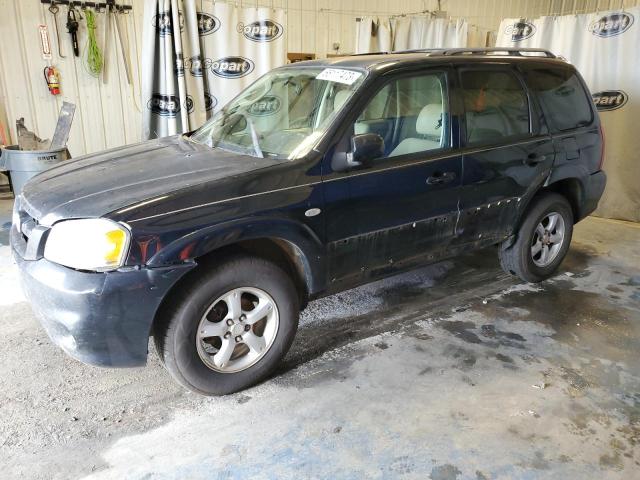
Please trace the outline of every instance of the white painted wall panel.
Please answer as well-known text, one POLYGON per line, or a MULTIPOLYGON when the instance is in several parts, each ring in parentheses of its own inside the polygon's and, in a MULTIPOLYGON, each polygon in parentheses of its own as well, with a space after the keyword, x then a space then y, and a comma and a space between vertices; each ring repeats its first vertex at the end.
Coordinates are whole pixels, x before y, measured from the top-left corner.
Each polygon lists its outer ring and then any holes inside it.
MULTIPOLYGON (((75 103, 77 108, 69 139, 69 148, 73 156, 140 140, 141 118, 139 110, 139 85, 138 66, 143 0, 133 0, 134 12, 123 16, 122 26, 126 28, 133 68, 134 87, 127 84, 119 45, 116 41, 115 28, 111 31, 107 52, 108 78, 107 84, 93 77, 85 69, 83 56, 87 40, 86 22, 81 20, 78 36, 82 57, 73 56, 70 39, 66 29, 66 7, 60 7, 58 19, 64 59, 59 57, 53 17, 46 7, 37 0, 0 0, 0 60, 1 102, 5 105, 12 137, 15 142, 15 119, 24 116, 26 125, 43 138, 52 138, 58 113, 64 100, 75 103), (47 63, 41 56, 37 26, 42 23, 48 26, 54 56, 53 63, 60 73, 62 95, 52 96, 49 92, 43 77, 43 70, 47 63)), ((103 15, 98 15, 98 43, 102 47, 104 43, 103 15)))
MULTIPOLYGON (((133 87, 127 84, 118 44, 112 31, 107 58, 110 78, 106 84, 88 74, 81 60, 72 56, 69 38, 65 28, 66 8, 61 6, 59 21, 67 59, 58 58, 52 16, 39 0, 0 0, 0 101, 6 110, 11 133, 15 141, 15 120, 20 117, 42 137, 52 137, 58 111, 64 99, 78 105, 69 141, 70 152, 75 156, 140 140, 141 128, 139 65, 144 0, 117 0, 133 6, 133 13, 125 16, 134 81, 133 87), (42 71, 46 63, 41 59, 37 30, 38 23, 46 23, 49 27, 54 53, 54 63, 61 73, 63 94, 55 97, 49 94, 42 71)), ((360 16, 411 13, 438 9, 438 0, 238 0, 237 4, 284 8, 287 13, 287 35, 289 52, 314 52, 319 58, 334 52, 332 46, 336 42, 340 44, 339 54, 354 51, 355 19, 360 16)), ((502 18, 519 16, 532 17, 550 14, 581 12, 619 8, 623 2, 619 0, 441 0, 441 6, 454 18, 465 17, 470 25, 492 30, 496 30, 502 18)), ((82 20, 79 38, 82 52, 87 42, 86 24, 82 20)), ((102 47, 103 32, 99 15, 98 39, 102 47)), ((625 7, 640 4, 640 0, 624 0, 625 7)), ((202 3, 212 0, 195 0, 202 3)))

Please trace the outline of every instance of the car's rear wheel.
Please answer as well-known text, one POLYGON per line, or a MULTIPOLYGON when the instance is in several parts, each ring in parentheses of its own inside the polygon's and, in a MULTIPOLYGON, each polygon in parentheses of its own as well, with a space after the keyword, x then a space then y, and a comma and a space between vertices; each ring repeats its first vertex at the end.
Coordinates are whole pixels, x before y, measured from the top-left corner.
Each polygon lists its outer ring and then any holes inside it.
POLYGON ((547 193, 534 200, 527 213, 517 233, 516 241, 511 245, 505 244, 499 249, 499 256, 501 265, 504 270, 528 282, 539 282, 550 277, 557 269, 566 255, 571 241, 573 229, 573 215, 571 207, 568 202, 563 196, 553 193, 547 193))
POLYGON ((183 386, 199 393, 211 395, 223 395, 246 388, 262 380, 272 372, 289 349, 297 329, 299 314, 299 300, 294 284, 286 273, 278 266, 264 259, 242 256, 232 258, 209 270, 204 270, 182 286, 154 328, 154 337, 158 352, 167 370, 183 386))

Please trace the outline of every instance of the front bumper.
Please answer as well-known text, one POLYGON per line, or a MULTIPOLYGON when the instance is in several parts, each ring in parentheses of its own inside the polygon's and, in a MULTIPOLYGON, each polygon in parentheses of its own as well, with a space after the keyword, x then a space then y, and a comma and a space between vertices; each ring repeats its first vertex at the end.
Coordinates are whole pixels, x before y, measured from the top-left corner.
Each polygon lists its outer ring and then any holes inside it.
POLYGON ((24 239, 14 226, 11 230, 11 242, 13 255, 19 267, 23 290, 50 338, 71 356, 87 364, 109 367, 128 367, 141 366, 146 363, 149 337, 152 323, 159 305, 172 286, 195 265, 189 264, 161 268, 99 273, 81 272, 50 262, 43 258, 36 260, 25 260, 21 254, 24 250, 24 239))

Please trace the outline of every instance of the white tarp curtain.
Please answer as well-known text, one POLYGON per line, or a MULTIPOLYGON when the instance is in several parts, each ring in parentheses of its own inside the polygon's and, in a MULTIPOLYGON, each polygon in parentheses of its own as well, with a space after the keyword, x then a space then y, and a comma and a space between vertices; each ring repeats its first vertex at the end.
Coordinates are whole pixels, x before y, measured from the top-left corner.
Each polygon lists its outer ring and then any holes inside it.
POLYGON ((445 19, 434 19, 422 16, 411 16, 407 17, 362 17, 356 23, 356 48, 355 53, 369 53, 385 51, 395 51, 426 48, 449 48, 466 47, 468 27, 467 22, 463 20, 452 21, 445 19))
POLYGON ((147 0, 145 4, 142 61, 143 134, 145 138, 155 138, 185 132, 197 128, 215 111, 222 107, 244 88, 270 69, 286 64, 285 12, 281 9, 247 7, 239 8, 235 4, 216 2, 209 0, 147 0))
POLYGON ((566 58, 579 69, 590 89, 598 107, 606 138, 606 151, 604 167, 608 177, 607 188, 596 213, 601 216, 635 221, 640 221, 640 136, 638 126, 640 115, 640 63, 638 59, 638 48, 640 44, 640 6, 631 9, 554 17, 544 17, 532 20, 522 19, 504 19, 500 26, 497 42, 497 46, 534 47, 547 49, 566 58))

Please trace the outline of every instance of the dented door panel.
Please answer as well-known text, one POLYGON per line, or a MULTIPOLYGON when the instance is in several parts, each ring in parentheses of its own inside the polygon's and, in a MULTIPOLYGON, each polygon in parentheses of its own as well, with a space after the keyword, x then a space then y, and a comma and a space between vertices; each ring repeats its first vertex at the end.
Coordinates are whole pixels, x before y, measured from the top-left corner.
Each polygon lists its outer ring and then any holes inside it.
POLYGON ((350 174, 324 182, 325 192, 325 206, 331 219, 327 223, 330 282, 336 285, 359 283, 367 279, 377 278, 391 272, 439 258, 444 255, 453 237, 455 223, 458 213, 458 198, 462 175, 462 161, 460 155, 454 154, 450 157, 418 161, 398 165, 392 168, 375 168, 350 174), (453 180, 441 183, 429 184, 428 178, 450 172, 453 180))
POLYGON ((497 243, 513 233, 523 206, 545 181, 552 167, 555 154, 552 141, 546 136, 531 141, 466 153, 463 158, 464 173, 461 191, 461 213, 456 232, 456 243, 478 242, 497 243))

